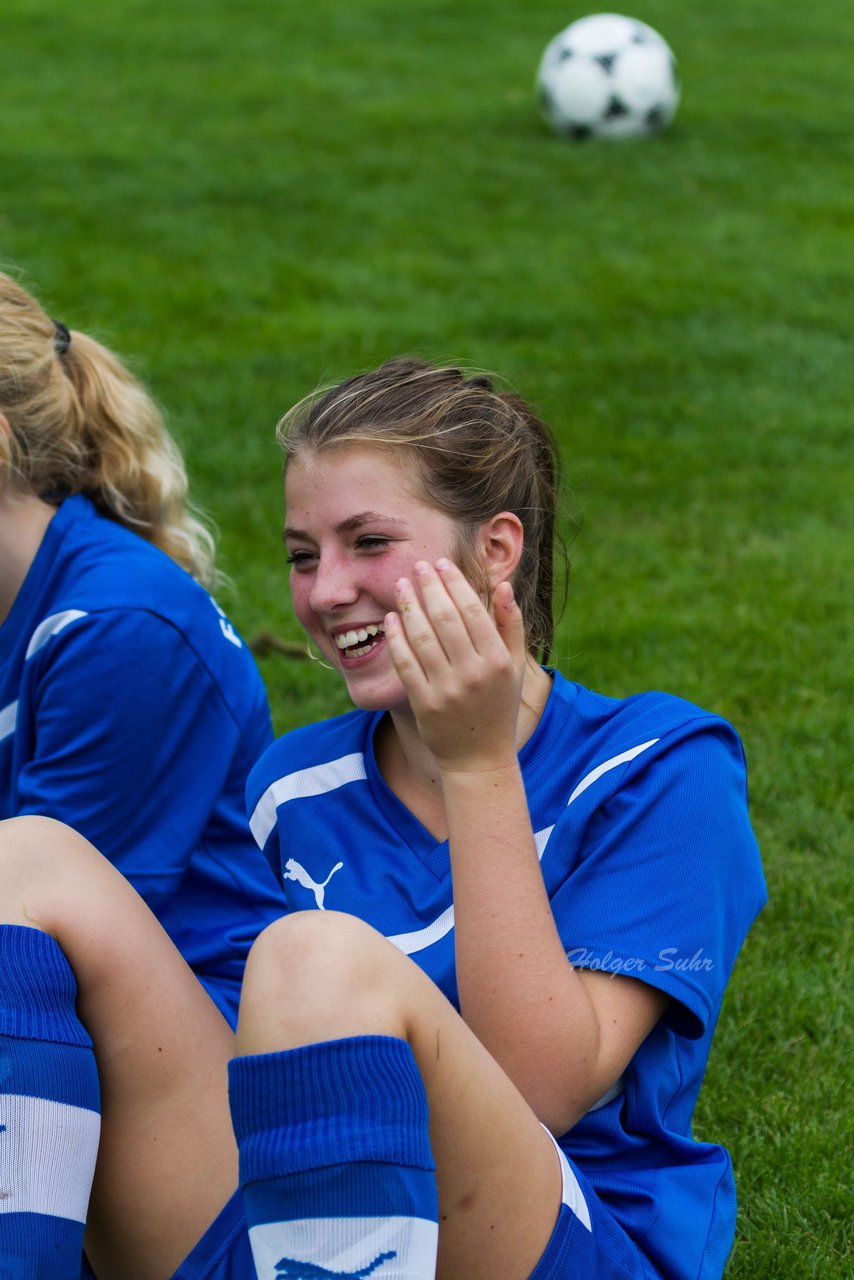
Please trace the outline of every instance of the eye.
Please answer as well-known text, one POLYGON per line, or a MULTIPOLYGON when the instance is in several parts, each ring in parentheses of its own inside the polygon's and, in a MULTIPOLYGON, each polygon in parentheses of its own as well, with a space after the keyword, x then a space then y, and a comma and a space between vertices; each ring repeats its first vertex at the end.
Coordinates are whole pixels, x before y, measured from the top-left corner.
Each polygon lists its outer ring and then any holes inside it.
POLYGON ((286 563, 297 570, 304 569, 311 567, 316 560, 316 553, 305 550, 296 550, 286 555, 286 563))
POLYGON ((391 539, 385 536, 379 535, 362 535, 357 539, 356 544, 357 549, 369 552, 374 552, 383 550, 390 544, 391 539))

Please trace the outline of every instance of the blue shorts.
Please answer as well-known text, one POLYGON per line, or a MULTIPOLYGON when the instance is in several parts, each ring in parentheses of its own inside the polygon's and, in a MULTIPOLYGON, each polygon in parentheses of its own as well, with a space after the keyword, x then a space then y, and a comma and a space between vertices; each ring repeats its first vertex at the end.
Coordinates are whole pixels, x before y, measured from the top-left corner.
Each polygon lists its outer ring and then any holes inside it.
POLYGON ((563 1194, 558 1220, 548 1244, 529 1280, 617 1280, 662 1280, 660 1274, 617 1223, 590 1186, 585 1177, 574 1168, 552 1137, 560 1159, 563 1177, 563 1194))
POLYGON ((256 1280, 241 1191, 236 1191, 201 1239, 173 1275, 172 1280, 256 1280))

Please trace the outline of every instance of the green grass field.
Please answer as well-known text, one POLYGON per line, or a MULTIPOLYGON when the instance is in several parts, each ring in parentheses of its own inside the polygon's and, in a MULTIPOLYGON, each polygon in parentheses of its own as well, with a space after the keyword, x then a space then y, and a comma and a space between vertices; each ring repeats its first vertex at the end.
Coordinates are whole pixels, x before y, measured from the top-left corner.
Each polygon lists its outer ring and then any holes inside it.
MULTIPOLYGON (((561 27, 589 10, 570 4, 422 0, 280 5, 251 0, 4 1, 0 24, 3 179, 0 185, 0 262, 22 273, 66 324, 90 329, 128 356, 156 392, 187 455, 197 497, 221 527, 222 564, 236 585, 223 599, 246 635, 267 631, 296 640, 280 541, 280 462, 272 433, 277 416, 314 385, 405 351, 498 369, 534 401, 561 434, 572 493, 566 528, 580 515, 568 609, 560 627, 557 660, 574 678, 610 694, 662 686, 730 716, 743 735, 750 765, 752 813, 765 860, 771 901, 748 941, 729 991, 696 1120, 698 1135, 724 1141, 733 1152, 742 1210, 729 1280, 839 1280, 850 1275, 850 937, 849 678, 852 350, 854 299, 854 112, 850 90, 854 8, 848 0, 809 5, 652 0, 628 11, 660 28, 678 53, 684 86, 683 106, 669 134, 643 143, 568 145, 550 135, 537 116, 531 84, 542 48, 561 27)), ((279 730, 345 707, 334 677, 307 662, 275 654, 261 660, 279 730)))

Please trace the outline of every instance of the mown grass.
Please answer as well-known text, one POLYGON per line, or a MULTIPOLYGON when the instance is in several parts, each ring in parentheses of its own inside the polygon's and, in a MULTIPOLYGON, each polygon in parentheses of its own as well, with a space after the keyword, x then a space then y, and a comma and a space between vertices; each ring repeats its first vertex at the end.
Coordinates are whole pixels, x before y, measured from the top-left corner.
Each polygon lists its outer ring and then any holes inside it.
MULTIPOLYGON (((569 147, 546 132, 535 112, 531 79, 547 39, 584 9, 555 3, 366 0, 354 6, 318 0, 309 8, 220 0, 94 0, 76 7, 49 0, 6 0, 0 20, 0 82, 4 161, 0 200, 0 260, 21 269, 67 323, 92 329, 133 358, 164 404, 189 460, 196 494, 221 526, 222 563, 237 583, 227 603, 243 630, 296 638, 280 551, 280 480, 272 427, 280 412, 314 385, 404 350, 498 369, 539 405, 563 439, 573 512, 583 515, 557 657, 575 678, 611 694, 661 685, 729 715, 742 732, 750 761, 753 817, 765 859, 771 902, 752 934, 729 989, 696 1129, 731 1146, 742 1207, 729 1277, 840 1278, 848 1273, 850 1019, 846 964, 850 956, 849 672, 851 356, 854 206, 850 62, 854 9, 844 0, 803 7, 748 0, 736 6, 653 0, 634 12, 665 33, 680 58, 685 98, 672 131, 646 143, 569 147)), ((261 660, 279 729, 344 708, 335 680, 310 663, 274 655, 261 660)))

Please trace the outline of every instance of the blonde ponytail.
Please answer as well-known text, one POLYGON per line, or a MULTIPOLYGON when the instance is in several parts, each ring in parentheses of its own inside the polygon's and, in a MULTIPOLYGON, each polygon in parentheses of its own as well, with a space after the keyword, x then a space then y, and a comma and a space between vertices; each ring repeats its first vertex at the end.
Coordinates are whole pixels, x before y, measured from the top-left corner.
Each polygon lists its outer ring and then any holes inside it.
POLYGON ((87 495, 102 512, 158 546, 206 587, 214 588, 217 578, 212 535, 189 503, 187 478, 183 460, 152 398, 115 355, 88 335, 53 323, 33 297, 9 277, 0 272, 0 410, 11 426, 3 460, 14 485, 52 502, 77 493, 87 495))

